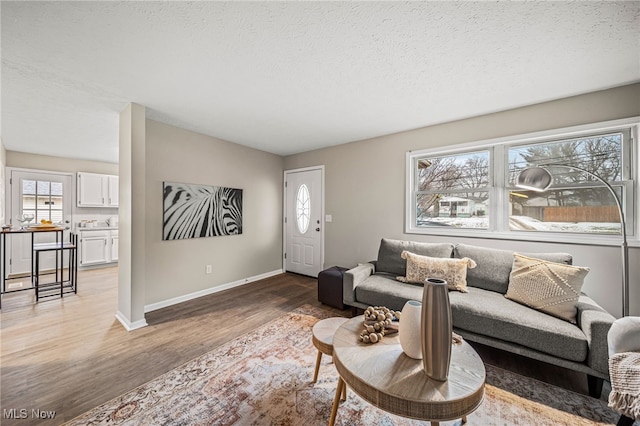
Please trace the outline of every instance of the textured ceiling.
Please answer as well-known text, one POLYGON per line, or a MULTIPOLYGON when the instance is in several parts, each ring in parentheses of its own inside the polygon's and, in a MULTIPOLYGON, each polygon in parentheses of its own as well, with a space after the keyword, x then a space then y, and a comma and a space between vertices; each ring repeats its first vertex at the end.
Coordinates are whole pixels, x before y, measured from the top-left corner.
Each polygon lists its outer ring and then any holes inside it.
POLYGON ((149 118, 259 149, 285 155, 565 97, 640 81, 640 2, 177 2, 1 2, 2 91, 1 136, 8 150, 117 162, 118 114, 129 101, 145 105, 149 118))

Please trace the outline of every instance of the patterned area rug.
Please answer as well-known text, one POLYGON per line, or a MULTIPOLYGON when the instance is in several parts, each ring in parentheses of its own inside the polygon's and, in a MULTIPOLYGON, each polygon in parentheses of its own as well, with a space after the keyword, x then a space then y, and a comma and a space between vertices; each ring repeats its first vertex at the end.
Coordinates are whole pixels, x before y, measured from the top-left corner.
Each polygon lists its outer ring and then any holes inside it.
MULTIPOLYGON (((327 425, 338 375, 329 357, 324 356, 317 384, 311 383, 317 352, 311 342, 311 327, 320 319, 331 316, 330 312, 306 305, 234 340, 70 421, 67 425, 304 425, 327 425)), ((468 417, 468 425, 592 425, 615 424, 619 416, 608 408, 605 401, 598 400, 487 365, 487 380, 484 403, 468 417)), ((336 425, 423 425, 429 423, 400 418, 375 408, 349 390, 347 400, 339 407, 336 425)), ((446 425, 460 425, 461 420, 440 423, 446 425)))

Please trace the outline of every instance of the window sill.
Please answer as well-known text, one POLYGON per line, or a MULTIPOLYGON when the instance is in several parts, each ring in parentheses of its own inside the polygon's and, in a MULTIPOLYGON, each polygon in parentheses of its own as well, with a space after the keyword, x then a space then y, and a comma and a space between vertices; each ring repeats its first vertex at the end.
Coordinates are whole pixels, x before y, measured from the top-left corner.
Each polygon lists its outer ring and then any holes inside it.
MULTIPOLYGON (((512 240, 551 243, 557 243, 577 245, 604 246, 620 246, 622 242, 622 237, 618 235, 583 235, 568 233, 552 233, 520 231, 500 232, 496 231, 471 229, 439 228, 430 229, 420 228, 406 228, 404 233, 409 234, 424 235, 445 236, 465 238, 475 238, 499 240, 512 240)), ((627 242, 629 247, 640 247, 640 240, 634 236, 627 235, 627 242)))

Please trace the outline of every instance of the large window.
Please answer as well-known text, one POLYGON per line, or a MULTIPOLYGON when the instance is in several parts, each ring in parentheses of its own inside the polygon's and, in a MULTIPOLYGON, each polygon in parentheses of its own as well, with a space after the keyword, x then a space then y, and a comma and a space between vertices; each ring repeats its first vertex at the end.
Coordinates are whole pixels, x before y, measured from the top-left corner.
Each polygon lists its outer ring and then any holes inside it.
POLYGON ((579 169, 583 169, 598 176, 612 186, 624 204, 623 167, 623 144, 625 133, 617 132, 612 134, 598 135, 531 145, 516 146, 508 148, 509 168, 509 227, 513 230, 620 234, 621 230, 619 214, 616 202, 611 192, 592 176, 579 169), (553 184, 546 192, 540 193, 520 190, 514 187, 518 174, 525 168, 534 165, 544 165, 560 163, 564 166, 547 166, 553 177, 553 184))
POLYGON ((408 180, 407 233, 439 233, 477 235, 493 233, 500 237, 525 233, 543 235, 562 233, 578 235, 621 235, 620 217, 615 199, 606 186, 589 174, 595 174, 611 185, 622 202, 627 224, 627 233, 633 235, 636 211, 635 206, 634 182, 638 180, 636 159, 632 156, 639 150, 634 138, 638 125, 627 120, 585 128, 575 129, 468 144, 468 148, 450 147, 446 150, 429 150, 407 153, 408 180), (545 166, 554 178, 547 192, 535 192, 521 189, 516 186, 516 180, 521 171, 530 166, 545 166))
POLYGON ((484 150, 475 152, 437 156, 428 156, 421 158, 416 158, 417 180, 417 190, 415 196, 416 222, 419 227, 438 226, 462 228, 476 228, 487 229, 489 225, 488 216, 488 189, 490 184, 489 151, 484 150))

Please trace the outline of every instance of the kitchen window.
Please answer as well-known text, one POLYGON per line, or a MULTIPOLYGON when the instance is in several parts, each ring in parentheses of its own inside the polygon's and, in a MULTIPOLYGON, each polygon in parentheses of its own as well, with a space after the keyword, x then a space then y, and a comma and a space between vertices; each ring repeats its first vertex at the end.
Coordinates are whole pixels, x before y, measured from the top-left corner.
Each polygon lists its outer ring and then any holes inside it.
POLYGON ((25 214, 33 214, 36 224, 42 220, 53 221, 51 222, 58 223, 63 221, 63 186, 62 182, 56 182, 26 179, 22 181, 22 212, 25 214))

